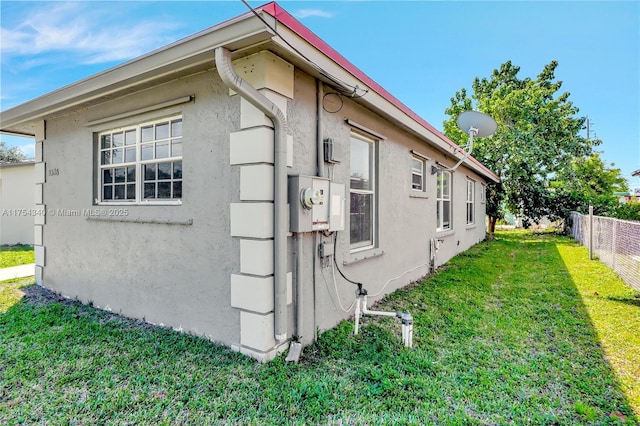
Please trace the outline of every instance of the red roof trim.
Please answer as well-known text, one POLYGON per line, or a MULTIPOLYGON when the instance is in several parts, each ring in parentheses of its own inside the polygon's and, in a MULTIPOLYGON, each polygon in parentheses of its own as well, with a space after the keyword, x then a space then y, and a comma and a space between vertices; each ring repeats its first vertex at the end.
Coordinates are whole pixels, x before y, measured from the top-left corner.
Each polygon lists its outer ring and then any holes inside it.
MULTIPOLYGON (((257 8, 256 10, 261 10, 272 16, 335 62, 347 71, 367 85, 371 89, 391 103, 411 118, 427 129, 435 134, 448 144, 464 152, 461 148, 425 120, 419 116, 354 65, 305 26, 275 2, 271 2, 257 8)), ((498 179, 500 178, 473 157, 468 157, 490 175, 498 179)))

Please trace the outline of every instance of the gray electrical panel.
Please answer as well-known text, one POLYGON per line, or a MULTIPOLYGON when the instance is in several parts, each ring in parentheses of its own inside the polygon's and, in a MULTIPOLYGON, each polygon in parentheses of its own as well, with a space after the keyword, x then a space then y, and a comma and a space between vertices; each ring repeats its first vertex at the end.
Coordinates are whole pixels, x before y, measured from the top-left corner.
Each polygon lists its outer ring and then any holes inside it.
POLYGON ((309 232, 327 230, 344 230, 344 184, 333 184, 327 178, 308 176, 289 176, 289 182, 290 232, 309 232))

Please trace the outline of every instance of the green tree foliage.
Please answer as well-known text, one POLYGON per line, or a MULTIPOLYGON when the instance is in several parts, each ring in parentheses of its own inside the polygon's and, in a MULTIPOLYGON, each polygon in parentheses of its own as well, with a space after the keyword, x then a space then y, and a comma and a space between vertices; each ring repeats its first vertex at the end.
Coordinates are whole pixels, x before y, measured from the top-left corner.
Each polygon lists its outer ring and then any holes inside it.
POLYGON ((571 162, 571 166, 559 172, 550 184, 551 192, 550 202, 553 207, 550 211, 557 217, 566 218, 572 210, 587 214, 590 205, 594 206, 594 214, 604 216, 613 216, 618 206, 618 199, 613 193, 628 191, 628 184, 618 168, 614 168, 613 164, 607 167, 597 152, 590 156, 575 159, 571 162))
POLYGON ((16 163, 21 162, 27 160, 27 159, 23 152, 19 148, 15 147, 9 148, 4 141, 0 141, 0 163, 16 163))
POLYGON ((456 121, 459 114, 466 110, 475 109, 491 115, 498 122, 498 129, 492 137, 476 139, 472 155, 501 177, 501 183, 488 186, 487 203, 487 213, 490 219, 491 232, 497 219, 502 217, 502 207, 525 218, 525 224, 553 213, 553 192, 549 184, 553 177, 571 165, 574 159, 591 155, 593 146, 598 144, 599 140, 589 140, 579 135, 585 119, 577 116, 578 110, 569 100, 569 92, 558 93, 563 82, 555 80, 554 72, 558 65, 557 61, 550 62, 535 79, 517 77, 521 68, 507 61, 488 78, 476 78, 473 83, 471 96, 464 88, 457 92, 445 112, 449 117, 444 123, 444 131, 447 136, 460 145, 466 144, 468 136, 457 127, 456 121))
POLYGON ((612 216, 619 219, 628 220, 640 221, 640 200, 634 200, 616 206, 612 213, 612 216))

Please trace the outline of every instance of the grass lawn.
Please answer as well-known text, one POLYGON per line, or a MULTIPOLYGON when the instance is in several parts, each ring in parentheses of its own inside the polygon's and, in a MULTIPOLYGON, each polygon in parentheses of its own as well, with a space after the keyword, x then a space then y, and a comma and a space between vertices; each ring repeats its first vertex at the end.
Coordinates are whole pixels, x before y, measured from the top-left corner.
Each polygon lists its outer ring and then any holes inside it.
POLYGON ((35 262, 33 246, 27 245, 21 245, 4 245, 0 246, 0 268, 4 268, 9 267, 33 263, 35 262))
POLYGON ((638 424, 640 402, 640 298, 601 263, 588 260, 588 252, 571 240, 552 235, 506 232, 461 254, 420 284, 393 293, 382 302, 380 309, 409 309, 414 317, 414 349, 402 348, 397 321, 385 318, 367 319, 361 333, 354 338, 350 321, 322 334, 317 344, 305 348, 300 364, 286 364, 281 357, 264 365, 199 338, 150 326, 49 295, 26 279, 0 283, 0 424, 284 424, 558 424, 638 424))

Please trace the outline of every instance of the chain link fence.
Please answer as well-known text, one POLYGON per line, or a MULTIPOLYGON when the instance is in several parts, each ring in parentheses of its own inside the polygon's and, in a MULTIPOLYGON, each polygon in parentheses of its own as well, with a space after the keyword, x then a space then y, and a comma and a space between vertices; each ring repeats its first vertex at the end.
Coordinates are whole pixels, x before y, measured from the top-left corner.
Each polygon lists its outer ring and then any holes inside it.
POLYGON ((640 291, 640 222, 628 221, 605 217, 584 215, 573 211, 571 218, 572 222, 571 235, 583 245, 589 248, 591 256, 598 259, 611 268, 624 280, 626 284, 640 291))

